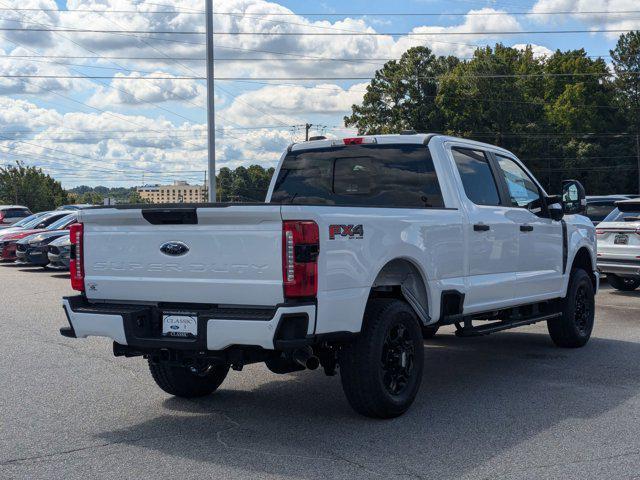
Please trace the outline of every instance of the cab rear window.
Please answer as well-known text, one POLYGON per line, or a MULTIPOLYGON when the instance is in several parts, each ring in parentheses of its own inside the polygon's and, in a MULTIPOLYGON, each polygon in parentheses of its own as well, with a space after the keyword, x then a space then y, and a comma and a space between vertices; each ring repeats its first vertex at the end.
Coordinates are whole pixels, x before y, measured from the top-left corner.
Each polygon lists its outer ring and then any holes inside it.
POLYGON ((275 184, 271 202, 281 204, 397 207, 416 208, 436 208, 445 206, 429 149, 422 145, 351 145, 351 146, 291 152, 286 156, 275 184))

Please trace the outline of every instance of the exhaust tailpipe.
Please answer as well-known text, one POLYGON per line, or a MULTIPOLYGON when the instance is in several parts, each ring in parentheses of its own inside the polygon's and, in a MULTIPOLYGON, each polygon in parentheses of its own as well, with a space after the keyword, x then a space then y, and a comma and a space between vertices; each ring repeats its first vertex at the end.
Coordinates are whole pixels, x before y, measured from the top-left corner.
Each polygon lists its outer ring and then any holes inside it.
POLYGON ((298 364, 310 370, 314 370, 318 368, 320 364, 318 357, 313 354, 311 347, 307 346, 308 347, 301 348, 294 351, 292 355, 292 359, 298 364))

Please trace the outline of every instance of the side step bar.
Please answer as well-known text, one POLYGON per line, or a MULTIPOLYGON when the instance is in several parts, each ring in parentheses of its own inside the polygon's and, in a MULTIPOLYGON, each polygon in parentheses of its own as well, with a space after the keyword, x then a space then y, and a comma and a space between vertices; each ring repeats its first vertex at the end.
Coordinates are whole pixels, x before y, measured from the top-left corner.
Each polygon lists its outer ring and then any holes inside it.
POLYGON ((456 323, 456 336, 461 337, 472 337, 481 336, 513 328, 527 325, 560 317, 563 313, 557 312, 554 313, 518 319, 513 320, 499 321, 490 323, 480 326, 473 326, 470 320, 465 320, 465 324, 464 327, 458 323, 456 323))

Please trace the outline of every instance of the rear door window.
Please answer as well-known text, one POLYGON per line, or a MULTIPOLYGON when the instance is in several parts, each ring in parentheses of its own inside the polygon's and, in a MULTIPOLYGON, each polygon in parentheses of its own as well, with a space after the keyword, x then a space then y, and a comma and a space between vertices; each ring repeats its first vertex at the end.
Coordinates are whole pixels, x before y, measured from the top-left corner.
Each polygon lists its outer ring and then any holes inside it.
POLYGON ((465 193, 468 199, 476 205, 496 206, 501 204, 497 185, 490 167, 486 153, 480 150, 463 148, 452 148, 452 154, 460 175, 465 193))
POLYGON ((429 149, 422 145, 351 145, 347 146, 290 152, 285 158, 274 187, 271 202, 282 204, 312 204, 323 205, 434 208, 444 207, 441 191, 429 149))

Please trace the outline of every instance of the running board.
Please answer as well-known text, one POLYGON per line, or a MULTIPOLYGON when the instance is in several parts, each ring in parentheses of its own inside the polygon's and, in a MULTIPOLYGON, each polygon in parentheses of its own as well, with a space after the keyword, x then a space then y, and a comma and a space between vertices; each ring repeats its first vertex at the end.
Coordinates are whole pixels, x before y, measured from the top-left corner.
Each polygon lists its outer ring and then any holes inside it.
POLYGON ((524 319, 501 321, 495 322, 476 327, 472 326, 470 322, 465 322, 465 326, 463 327, 458 323, 456 326, 456 336, 461 337, 472 337, 485 335, 513 328, 527 325, 560 317, 563 313, 558 312, 554 313, 531 317, 524 319))

